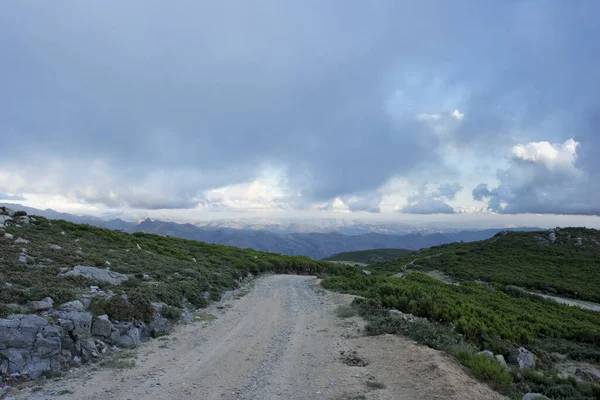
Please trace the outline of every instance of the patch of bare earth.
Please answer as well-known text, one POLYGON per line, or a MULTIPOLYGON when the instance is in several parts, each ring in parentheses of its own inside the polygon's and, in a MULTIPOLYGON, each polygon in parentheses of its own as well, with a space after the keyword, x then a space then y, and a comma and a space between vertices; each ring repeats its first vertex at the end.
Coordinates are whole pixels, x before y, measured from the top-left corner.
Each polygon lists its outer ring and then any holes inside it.
POLYGON ((274 275, 258 279, 253 290, 244 297, 232 298, 206 311, 205 315, 214 314, 217 318, 201 318, 195 323, 179 326, 174 333, 165 339, 152 341, 139 347, 134 365, 124 369, 89 367, 77 369, 65 375, 64 379, 26 387, 10 394, 17 399, 45 399, 50 394, 61 394, 60 399, 94 400, 107 399, 300 399, 502 399, 500 395, 468 376, 456 362, 446 355, 397 336, 363 337, 360 332, 363 322, 357 317, 344 319, 337 316, 336 308, 349 304, 353 297, 324 291, 318 286, 315 278, 289 275, 274 275))

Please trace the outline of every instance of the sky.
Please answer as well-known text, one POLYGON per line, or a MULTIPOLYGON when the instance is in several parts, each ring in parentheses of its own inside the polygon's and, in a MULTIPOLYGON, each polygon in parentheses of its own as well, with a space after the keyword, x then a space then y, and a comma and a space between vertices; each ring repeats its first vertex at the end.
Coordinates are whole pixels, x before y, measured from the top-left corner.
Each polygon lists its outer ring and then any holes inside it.
POLYGON ((4 4, 0 16, 0 201, 88 214, 151 215, 191 220, 254 215, 332 215, 397 220, 490 219, 512 223, 523 215, 559 219, 568 223, 596 225, 600 214, 600 72, 600 3, 596 1, 433 1, 273 0, 206 2, 145 0, 86 2, 56 0, 51 2, 18 1, 4 4))

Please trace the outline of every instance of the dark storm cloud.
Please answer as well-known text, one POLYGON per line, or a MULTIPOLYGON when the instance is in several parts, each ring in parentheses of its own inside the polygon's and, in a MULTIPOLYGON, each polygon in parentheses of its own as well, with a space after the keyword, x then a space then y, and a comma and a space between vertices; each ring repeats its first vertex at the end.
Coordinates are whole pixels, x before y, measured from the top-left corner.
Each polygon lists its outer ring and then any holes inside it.
MULTIPOLYGON (((436 150, 443 139, 414 116, 420 113, 459 110, 467 115, 452 140, 464 146, 492 147, 528 140, 561 141, 575 135, 583 151, 589 151, 593 134, 588 115, 599 105, 596 96, 599 76, 597 30, 593 16, 598 10, 596 3, 505 2, 494 5, 479 1, 367 2, 278 1, 268 0, 256 2, 180 2, 138 1, 15 3, 4 6, 0 18, 0 75, 4 86, 0 95, 0 129, 4 146, 12 149, 0 158, 0 167, 19 175, 23 184, 0 182, 0 190, 71 193, 82 201, 146 208, 188 208, 203 202, 202 190, 255 179, 263 165, 281 166, 288 174, 290 190, 304 198, 301 203, 330 200, 338 195, 349 199, 350 209, 378 212, 375 189, 394 176, 406 176, 423 168, 433 171, 445 168, 436 150), (102 163, 101 173, 91 162, 96 160, 102 163)), ((434 201, 423 200, 415 210, 445 209, 434 201)))

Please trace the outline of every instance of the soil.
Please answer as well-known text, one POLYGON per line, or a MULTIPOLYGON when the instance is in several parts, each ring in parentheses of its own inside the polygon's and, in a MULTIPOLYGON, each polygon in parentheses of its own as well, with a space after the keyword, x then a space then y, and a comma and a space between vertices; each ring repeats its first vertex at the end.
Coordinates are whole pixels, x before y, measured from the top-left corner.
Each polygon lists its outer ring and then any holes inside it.
POLYGON ((50 380, 43 385, 35 384, 10 393, 15 399, 43 399, 60 394, 60 400, 141 399, 366 399, 406 400, 423 399, 504 399, 501 395, 471 377, 451 357, 398 336, 365 337, 360 334, 364 322, 358 317, 343 319, 336 316, 335 310, 340 306, 349 304, 353 297, 324 291, 313 276, 273 275, 257 279, 252 290, 245 297, 233 296, 198 315, 197 322, 179 326, 170 336, 146 343, 136 350, 135 367, 122 369, 91 366, 74 369, 59 380, 50 380))

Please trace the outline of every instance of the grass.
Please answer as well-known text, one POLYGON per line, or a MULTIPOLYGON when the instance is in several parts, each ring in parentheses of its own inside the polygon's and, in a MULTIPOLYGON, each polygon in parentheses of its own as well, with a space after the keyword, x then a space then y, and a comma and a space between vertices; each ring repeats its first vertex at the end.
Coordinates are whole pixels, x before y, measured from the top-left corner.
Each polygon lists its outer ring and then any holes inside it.
POLYGON ((357 315, 357 311, 356 308, 349 306, 341 306, 336 309, 336 315, 340 318, 349 318, 353 317, 357 315))
POLYGON ((218 318, 214 315, 209 313, 201 312, 195 312, 193 315, 194 320, 201 321, 211 321, 216 319, 218 318))
POLYGON ((137 353, 130 351, 126 351, 117 353, 110 358, 101 362, 100 366, 107 368, 116 369, 130 369, 136 366, 135 358, 137 358, 137 353))

